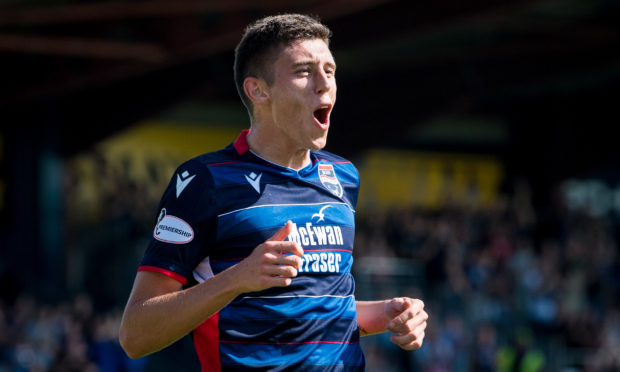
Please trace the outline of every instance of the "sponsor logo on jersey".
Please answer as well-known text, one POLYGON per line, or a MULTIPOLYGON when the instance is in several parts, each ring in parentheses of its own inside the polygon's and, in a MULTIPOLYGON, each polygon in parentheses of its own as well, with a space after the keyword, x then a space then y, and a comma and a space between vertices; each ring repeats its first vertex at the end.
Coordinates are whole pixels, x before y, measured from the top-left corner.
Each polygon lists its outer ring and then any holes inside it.
POLYGON ((343 196, 343 188, 338 179, 332 164, 325 164, 319 163, 318 168, 318 174, 322 184, 327 189, 335 195, 339 197, 343 196))
MULTIPOLYGON (((288 239, 296 242, 303 246, 340 246, 344 245, 342 230, 340 226, 332 225, 315 225, 311 222, 306 222, 305 225, 298 226, 296 223, 293 223, 293 228, 291 233, 289 234, 288 239)), ((325 216, 324 212, 332 205, 327 204, 326 206, 321 207, 318 213, 314 213, 311 217, 312 220, 316 219, 315 223, 324 222, 325 220, 325 216)))
POLYGON ((262 173, 261 173, 257 175, 257 174, 253 172, 248 175, 247 173, 245 176, 246 179, 255 190, 260 194, 260 180, 262 176, 262 173))
POLYGON ((294 241, 306 248, 311 247, 315 247, 319 250, 327 250, 324 252, 306 253, 301 257, 302 264, 298 272, 317 273, 335 273, 340 272, 340 264, 342 261, 341 253, 333 252, 329 252, 329 249, 338 246, 343 246, 344 242, 342 230, 340 226, 332 225, 324 225, 319 223, 325 222, 325 214, 332 205, 328 204, 321 207, 318 212, 311 215, 311 222, 306 222, 305 225, 298 225, 294 222, 292 230, 288 237, 288 241, 294 241))
POLYGON ((298 226, 294 222, 292 231, 288 237, 290 241, 294 241, 305 247, 312 246, 340 246, 344 245, 343 236, 340 226, 333 226, 329 225, 323 226, 314 226, 311 222, 307 222, 304 226, 298 226))
POLYGON ((340 264, 342 261, 341 253, 325 252, 320 252, 318 253, 312 253, 304 254, 301 259, 302 263, 298 271, 300 272, 329 273, 335 273, 340 272, 340 264))
POLYGON ((163 242, 178 244, 186 244, 193 240, 194 232, 189 224, 176 216, 168 215, 166 210, 164 207, 160 213, 158 220, 153 233, 154 238, 163 242))
POLYGON ((328 204, 329 205, 326 205, 319 210, 319 212, 312 215, 312 219, 316 218, 314 217, 318 218, 316 222, 320 222, 324 221, 324 217, 325 217, 324 213, 323 213, 325 209, 326 209, 332 206, 328 204))
POLYGON ((176 194, 177 198, 179 197, 182 192, 193 179, 195 175, 190 176, 188 171, 184 171, 181 175, 177 174, 176 190, 176 194))

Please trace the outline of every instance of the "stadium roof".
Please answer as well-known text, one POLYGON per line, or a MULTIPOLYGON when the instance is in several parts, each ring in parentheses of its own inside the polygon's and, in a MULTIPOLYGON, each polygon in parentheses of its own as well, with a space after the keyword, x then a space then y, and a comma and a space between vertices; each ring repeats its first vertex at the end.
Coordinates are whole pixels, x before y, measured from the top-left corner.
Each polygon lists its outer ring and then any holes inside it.
POLYGON ((40 133, 39 143, 64 155, 75 153, 101 138, 142 119, 153 116, 187 99, 240 104, 232 80, 232 51, 246 23, 262 15, 285 12, 315 13, 334 30, 333 49, 338 65, 339 101, 334 114, 329 148, 350 157, 368 146, 393 146, 501 152, 515 167, 539 169, 534 177, 554 171, 560 176, 588 170, 601 164, 616 163, 620 153, 607 127, 620 122, 616 107, 620 82, 620 2, 611 0, 489 0, 421 2, 378 0, 227 1, 165 0, 132 1, 0 0, 0 108, 5 114, 1 131, 11 138, 40 133))

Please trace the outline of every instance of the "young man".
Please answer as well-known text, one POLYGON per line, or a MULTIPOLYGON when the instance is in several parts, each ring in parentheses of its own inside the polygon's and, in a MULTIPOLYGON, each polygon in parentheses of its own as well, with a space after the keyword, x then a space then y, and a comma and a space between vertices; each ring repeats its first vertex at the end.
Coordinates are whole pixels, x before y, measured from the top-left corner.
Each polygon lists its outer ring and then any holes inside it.
POLYGON ((249 26, 236 50, 235 78, 240 95, 250 114, 251 130, 243 131, 235 142, 222 150, 197 157, 180 166, 163 196, 153 238, 143 258, 124 314, 120 332, 120 341, 128 355, 135 358, 157 351, 191 332, 203 371, 236 370, 351 371, 364 369, 364 357, 359 344, 359 336, 390 331, 392 341, 406 350, 418 349, 423 341, 427 315, 420 300, 405 298, 367 302, 354 300, 354 280, 351 275, 355 209, 359 185, 358 172, 349 161, 324 151, 331 113, 336 99, 335 62, 328 46, 330 31, 315 19, 301 15, 288 14, 264 18, 249 26))

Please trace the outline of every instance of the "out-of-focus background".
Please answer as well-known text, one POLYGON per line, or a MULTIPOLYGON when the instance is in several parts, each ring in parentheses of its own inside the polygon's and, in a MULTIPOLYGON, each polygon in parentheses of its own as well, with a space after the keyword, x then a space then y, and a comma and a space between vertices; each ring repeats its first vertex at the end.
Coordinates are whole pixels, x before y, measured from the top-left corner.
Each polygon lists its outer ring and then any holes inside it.
POLYGON ((197 370, 199 365, 188 337, 159 353, 133 361, 125 357, 116 341, 119 320, 140 259, 152 233, 160 197, 176 166, 190 157, 228 145, 249 122, 235 90, 232 75, 233 50, 246 24, 262 15, 286 12, 316 13, 333 30, 332 49, 338 65, 338 103, 334 111, 327 149, 354 160, 362 176, 355 252, 358 299, 375 299, 404 295, 422 298, 431 317, 423 348, 409 353, 392 346, 386 334, 363 339, 369 371, 620 371, 620 147, 614 129, 620 122, 620 1, 610 0, 486 0, 417 2, 380 0, 229 1, 163 0, 128 1, 0 0, 0 371, 138 371, 197 370))

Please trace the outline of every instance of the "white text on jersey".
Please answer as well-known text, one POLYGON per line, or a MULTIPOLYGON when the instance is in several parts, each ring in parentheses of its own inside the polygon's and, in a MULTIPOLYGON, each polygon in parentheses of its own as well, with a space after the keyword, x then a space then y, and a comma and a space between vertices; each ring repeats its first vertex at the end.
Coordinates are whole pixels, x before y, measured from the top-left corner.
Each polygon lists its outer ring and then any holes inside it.
POLYGON ((308 222, 303 226, 298 227, 294 222, 292 231, 288 237, 289 241, 294 241, 304 246, 327 246, 325 245, 334 246, 340 246, 344 245, 343 237, 341 228, 338 226, 325 225, 327 226, 313 226, 311 222, 308 222))
POLYGON ((340 272, 340 267, 339 265, 342 260, 341 253, 323 252, 320 253, 312 253, 304 254, 302 258, 302 263, 298 271, 300 272, 328 273, 326 272, 335 273, 340 272))

